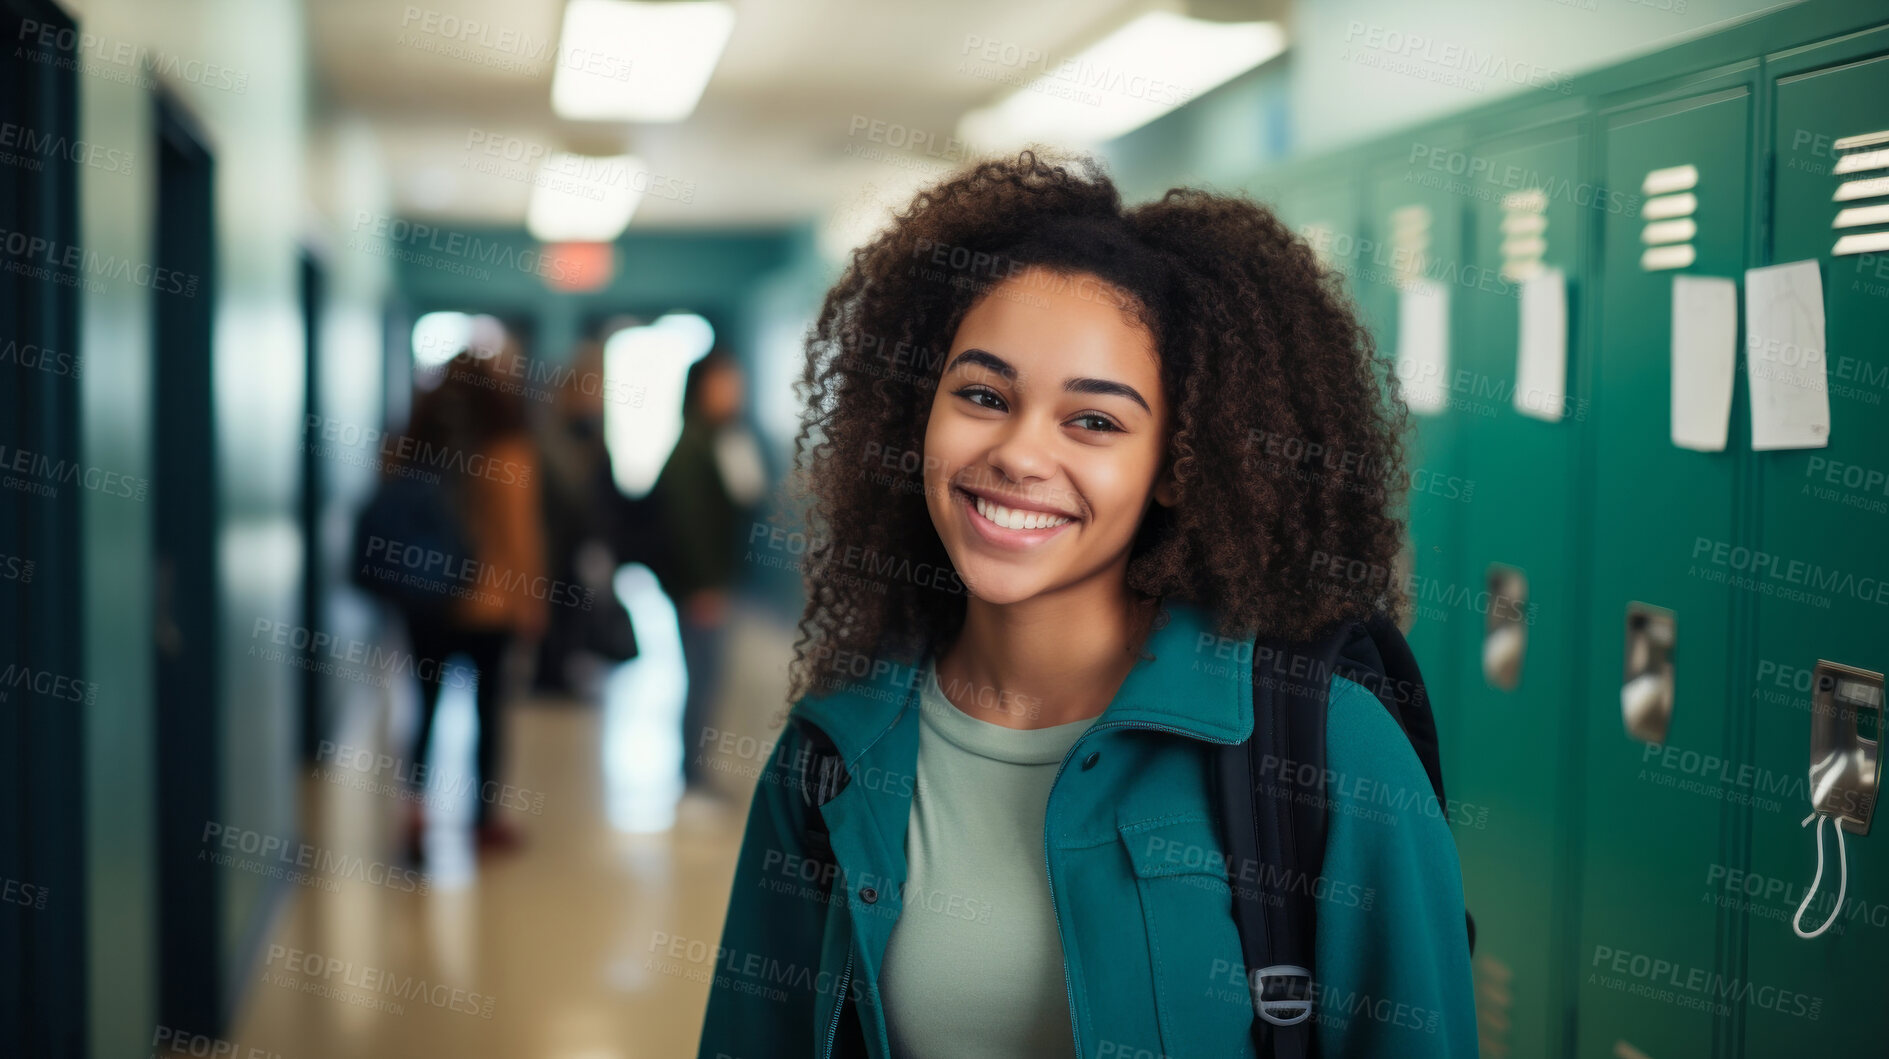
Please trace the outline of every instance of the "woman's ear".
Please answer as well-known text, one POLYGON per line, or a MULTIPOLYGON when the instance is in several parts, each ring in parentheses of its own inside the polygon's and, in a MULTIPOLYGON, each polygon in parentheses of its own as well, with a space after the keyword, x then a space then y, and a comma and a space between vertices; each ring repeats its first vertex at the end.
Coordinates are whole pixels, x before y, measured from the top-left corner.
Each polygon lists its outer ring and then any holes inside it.
POLYGON ((1154 499, 1163 506, 1172 507, 1177 504, 1179 497, 1179 484, 1173 474, 1171 464, 1162 471, 1153 493, 1154 499))

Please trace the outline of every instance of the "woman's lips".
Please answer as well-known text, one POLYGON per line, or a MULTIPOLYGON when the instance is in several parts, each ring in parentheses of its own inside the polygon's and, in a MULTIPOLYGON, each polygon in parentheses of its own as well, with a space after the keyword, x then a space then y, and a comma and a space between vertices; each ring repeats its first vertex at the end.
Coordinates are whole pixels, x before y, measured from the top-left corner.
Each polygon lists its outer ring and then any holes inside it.
POLYGON ((984 541, 996 547, 1013 550, 1030 548, 1048 541, 1076 524, 1077 520, 1070 519, 1057 525, 1034 529, 1013 529, 999 525, 977 511, 975 496, 961 489, 954 489, 954 494, 971 527, 984 541))

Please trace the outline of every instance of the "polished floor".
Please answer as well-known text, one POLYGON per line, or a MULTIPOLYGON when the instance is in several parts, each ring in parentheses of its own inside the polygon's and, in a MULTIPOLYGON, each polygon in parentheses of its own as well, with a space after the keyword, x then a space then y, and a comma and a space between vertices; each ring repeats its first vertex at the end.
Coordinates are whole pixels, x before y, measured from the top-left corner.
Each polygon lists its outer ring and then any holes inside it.
MULTIPOLYGON (((305 842, 321 851, 331 869, 305 884, 288 884, 230 1037, 236 1054, 298 1059, 407 1059, 420 1056, 624 1059, 692 1057, 706 1001, 705 961, 667 956, 676 939, 713 946, 718 938, 752 779, 732 770, 719 776, 726 799, 678 799, 682 671, 672 609, 633 568, 619 584, 636 617, 643 654, 604 676, 598 702, 524 699, 509 712, 505 778, 516 790, 500 794, 499 816, 518 827, 525 842, 513 852, 476 856, 464 836, 472 794, 434 799, 424 877, 407 870, 400 852, 407 804, 396 791, 375 788, 374 766, 361 749, 400 759, 415 711, 410 693, 365 695, 347 709, 339 744, 355 749, 304 776, 305 842)), ((717 726, 765 740, 779 705, 792 630, 756 607, 742 607, 733 623, 717 726)), ((447 690, 431 762, 437 788, 452 792, 470 769, 473 714, 469 693, 447 690)))

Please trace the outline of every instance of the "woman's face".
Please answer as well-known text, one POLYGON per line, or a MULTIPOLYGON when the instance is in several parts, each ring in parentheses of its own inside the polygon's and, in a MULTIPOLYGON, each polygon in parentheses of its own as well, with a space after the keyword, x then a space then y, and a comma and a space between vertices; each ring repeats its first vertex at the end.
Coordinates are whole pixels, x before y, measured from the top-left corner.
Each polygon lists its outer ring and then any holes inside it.
POLYGON ((1102 578, 1121 583, 1135 532, 1151 502, 1174 503, 1174 488, 1163 472, 1169 412, 1162 389, 1154 336, 1124 313, 1119 290, 1090 275, 1061 276, 1033 267, 1003 282, 968 311, 952 340, 927 423, 924 445, 926 499, 932 520, 959 575, 977 598, 997 605, 1018 602, 1102 578))

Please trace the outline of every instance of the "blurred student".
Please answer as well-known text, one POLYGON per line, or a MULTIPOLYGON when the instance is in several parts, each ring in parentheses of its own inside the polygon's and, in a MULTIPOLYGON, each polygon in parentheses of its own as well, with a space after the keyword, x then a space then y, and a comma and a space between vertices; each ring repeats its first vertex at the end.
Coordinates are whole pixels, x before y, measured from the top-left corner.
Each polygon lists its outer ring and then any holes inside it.
POLYGON ((743 422, 745 375, 735 357, 718 348, 691 365, 684 384, 682 433, 651 492, 665 532, 663 587, 677 605, 688 684, 682 721, 684 781, 689 791, 710 794, 700 762, 702 739, 719 684, 732 588, 737 579, 741 540, 768 485, 758 442, 743 422))
POLYGON ((581 587, 595 603, 591 608, 554 607, 538 654, 534 690, 566 696, 593 689, 573 671, 585 655, 607 663, 627 661, 639 653, 631 617, 614 595, 612 580, 617 564, 629 560, 617 554, 620 510, 625 502, 616 489, 611 457, 604 436, 604 401, 616 392, 605 387, 602 343, 587 339, 572 354, 570 381, 558 388, 540 439, 547 558, 555 581, 581 587))
MULTIPOLYGON (((421 717, 410 762, 426 763, 447 660, 457 655, 476 671, 476 777, 448 768, 424 786, 453 791, 471 789, 476 800, 475 835, 481 849, 507 849, 517 844, 517 832, 495 816, 502 780, 504 662, 515 640, 536 641, 543 636, 548 619, 539 465, 520 396, 509 391, 490 360, 463 351, 446 365, 438 388, 416 394, 409 431, 387 471, 432 482, 442 514, 462 540, 453 570, 440 581, 438 606, 402 607, 421 682, 421 717)), ((407 828, 410 851, 418 859, 426 823, 423 801, 414 800, 407 828)))

